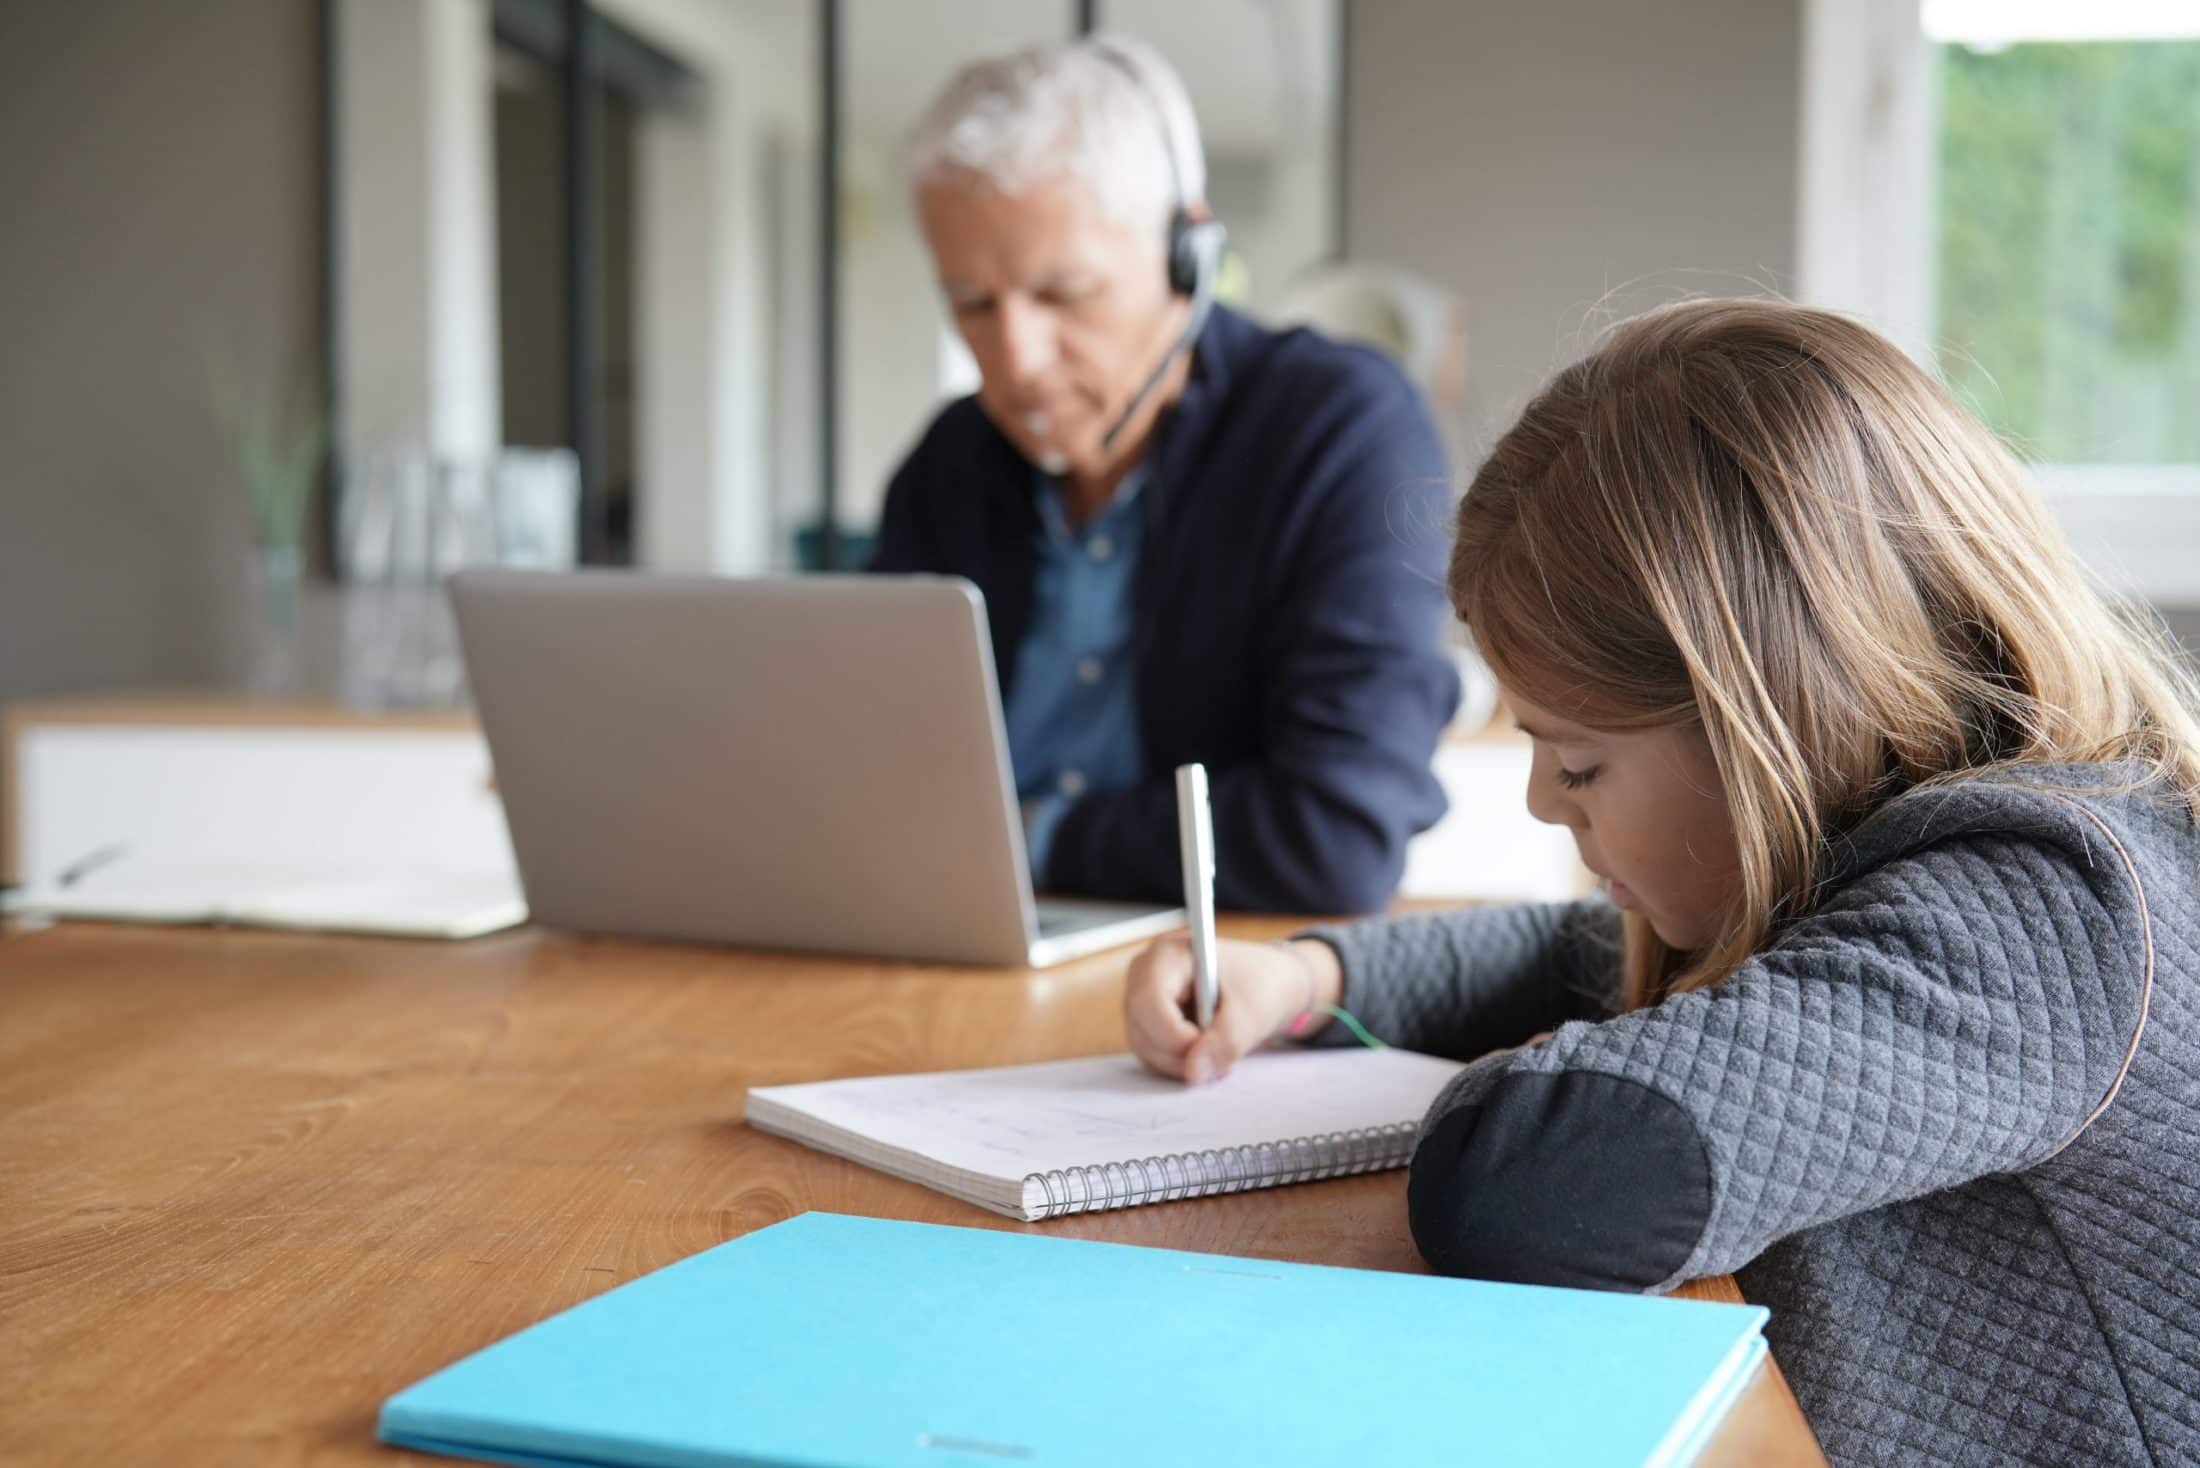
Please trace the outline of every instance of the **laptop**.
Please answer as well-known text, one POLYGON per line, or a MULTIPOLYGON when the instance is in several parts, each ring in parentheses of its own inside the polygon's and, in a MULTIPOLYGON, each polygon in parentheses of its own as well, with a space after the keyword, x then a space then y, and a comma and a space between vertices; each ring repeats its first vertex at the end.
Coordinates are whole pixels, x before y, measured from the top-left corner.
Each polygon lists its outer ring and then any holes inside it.
POLYGON ((811 576, 734 579, 593 571, 555 573, 473 570, 449 582, 463 653, 533 920, 581 933, 989 965, 1044 967, 1158 934, 1183 923, 1182 909, 1034 898, 981 595, 969 581, 948 577, 811 576))

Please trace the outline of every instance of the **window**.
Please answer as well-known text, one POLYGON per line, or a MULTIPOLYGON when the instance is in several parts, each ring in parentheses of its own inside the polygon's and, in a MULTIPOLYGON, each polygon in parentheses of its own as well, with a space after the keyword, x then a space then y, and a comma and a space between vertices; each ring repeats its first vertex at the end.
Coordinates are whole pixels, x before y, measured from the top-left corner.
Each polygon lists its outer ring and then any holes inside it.
POLYGON ((1937 367, 1958 396, 2028 459, 2081 555, 2114 590, 2177 607, 2200 607, 2200 197, 2200 3, 2169 0, 1807 0, 1799 287, 1804 298, 1860 313, 1937 367))
POLYGON ((1940 97, 1935 336, 1945 377, 1974 411, 2043 464, 2200 464, 2200 55, 2200 39, 1978 43, 1955 38, 1936 47, 1940 97))

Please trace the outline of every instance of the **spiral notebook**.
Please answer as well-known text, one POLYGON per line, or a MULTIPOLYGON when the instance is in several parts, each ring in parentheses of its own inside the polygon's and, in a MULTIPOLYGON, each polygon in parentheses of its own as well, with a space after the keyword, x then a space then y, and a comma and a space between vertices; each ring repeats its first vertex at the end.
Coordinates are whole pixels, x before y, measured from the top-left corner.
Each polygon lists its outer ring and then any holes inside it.
POLYGON ((752 1089, 745 1108, 748 1123, 1025 1221, 1377 1171, 1406 1165, 1421 1118, 1460 1064, 1401 1050, 1286 1050, 1249 1055, 1222 1081, 1194 1088, 1154 1074, 1126 1054, 1020 1066, 824 1082, 752 1089))

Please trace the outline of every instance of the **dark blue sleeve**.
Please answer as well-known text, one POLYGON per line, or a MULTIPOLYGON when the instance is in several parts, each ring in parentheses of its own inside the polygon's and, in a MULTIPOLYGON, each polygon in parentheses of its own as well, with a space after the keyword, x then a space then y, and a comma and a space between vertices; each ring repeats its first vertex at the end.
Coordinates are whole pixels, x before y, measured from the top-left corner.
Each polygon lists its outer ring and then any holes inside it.
MULTIPOLYGON (((1260 569, 1275 587, 1262 620, 1264 680, 1258 757, 1210 770, 1219 905, 1230 909, 1345 914, 1381 911, 1399 883, 1409 838, 1441 817, 1446 801, 1430 767, 1436 743, 1457 706, 1460 681, 1445 638, 1451 491, 1442 444, 1417 394, 1394 368, 1354 352, 1351 371, 1315 377, 1260 404, 1280 433, 1295 435, 1288 509, 1269 545, 1278 563, 1260 569)), ((1098 895, 1149 896, 1176 891, 1179 884, 1173 786, 1164 773, 1138 787, 1080 799, 1057 828, 1046 885, 1098 895)))
POLYGON ((936 550, 928 544, 927 527, 930 521, 920 502, 930 477, 925 463, 936 451, 937 427, 904 460, 889 483, 872 556, 867 568, 871 573, 900 574, 938 570, 939 560, 936 550))

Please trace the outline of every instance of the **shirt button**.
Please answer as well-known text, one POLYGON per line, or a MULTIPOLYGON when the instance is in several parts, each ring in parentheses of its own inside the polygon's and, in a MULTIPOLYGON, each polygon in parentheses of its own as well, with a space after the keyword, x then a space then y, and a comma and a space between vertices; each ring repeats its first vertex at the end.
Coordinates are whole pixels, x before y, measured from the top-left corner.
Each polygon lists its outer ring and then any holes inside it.
POLYGON ((1073 769, 1062 771, 1057 780, 1057 789, 1061 795, 1073 799, 1082 795, 1086 788, 1086 779, 1082 772, 1073 769))
POLYGON ((1103 534, 1094 536, 1087 545, 1088 553, 1095 561, 1105 561, 1111 558, 1116 551, 1111 538, 1103 534))
POLYGON ((1098 684, 1103 677, 1104 669, 1100 660, 1088 657, 1080 660, 1076 669, 1076 676, 1081 683, 1089 686, 1098 684))

